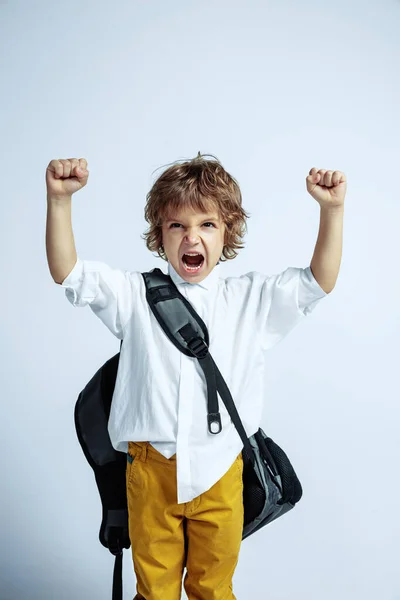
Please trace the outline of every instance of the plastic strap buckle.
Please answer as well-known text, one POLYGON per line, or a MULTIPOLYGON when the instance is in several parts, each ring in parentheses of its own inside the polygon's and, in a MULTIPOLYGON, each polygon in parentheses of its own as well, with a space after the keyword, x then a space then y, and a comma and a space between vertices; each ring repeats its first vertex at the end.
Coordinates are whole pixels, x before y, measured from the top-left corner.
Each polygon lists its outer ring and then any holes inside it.
POLYGON ((121 542, 121 528, 115 527, 110 527, 109 533, 108 546, 109 551, 114 555, 119 555, 123 553, 123 548, 121 542))
POLYGON ((187 345, 191 352, 199 359, 205 358, 205 357, 208 353, 208 348, 206 344, 202 338, 198 337, 190 339, 191 340, 187 341, 187 345))

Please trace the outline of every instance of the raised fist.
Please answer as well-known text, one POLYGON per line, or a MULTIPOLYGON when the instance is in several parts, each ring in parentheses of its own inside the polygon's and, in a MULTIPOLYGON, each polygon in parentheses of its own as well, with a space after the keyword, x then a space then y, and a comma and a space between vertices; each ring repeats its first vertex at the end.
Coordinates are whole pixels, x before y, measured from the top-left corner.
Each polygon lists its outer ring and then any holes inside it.
POLYGON ((64 198, 70 198, 74 193, 82 188, 87 184, 89 173, 87 169, 87 161, 83 158, 78 159, 74 158, 68 159, 58 159, 51 160, 46 170, 46 175, 47 195, 51 197, 64 198))

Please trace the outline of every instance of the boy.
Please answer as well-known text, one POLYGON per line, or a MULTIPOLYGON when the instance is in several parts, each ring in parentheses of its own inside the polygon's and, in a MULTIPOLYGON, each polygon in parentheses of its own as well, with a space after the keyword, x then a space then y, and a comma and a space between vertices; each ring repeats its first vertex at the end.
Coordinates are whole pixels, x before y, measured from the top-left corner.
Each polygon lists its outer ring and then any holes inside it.
MULTIPOLYGON (((71 223, 71 196, 88 182, 87 160, 73 159, 50 161, 46 174, 48 210, 47 215, 46 245, 49 268, 54 281, 65 287, 67 299, 76 307, 89 306, 117 338, 123 340, 108 427, 112 443, 117 450, 127 452, 126 478, 132 557, 137 580, 137 600, 178 600, 181 596, 183 569, 187 571, 183 583, 189 600, 233 600, 232 579, 238 560, 243 530, 243 479, 242 442, 224 405, 220 403, 222 430, 218 435, 210 434, 207 425, 207 392, 203 374, 197 360, 181 353, 165 335, 147 304, 143 279, 139 271, 122 271, 100 262, 81 260, 76 253, 71 223)), ((277 343, 333 289, 338 275, 341 257, 343 213, 346 179, 342 172, 311 169, 306 181, 307 189, 321 207, 320 230, 311 266, 305 269, 291 267, 278 275, 267 276, 254 271, 238 277, 220 278, 218 262, 235 258, 247 225, 239 185, 217 160, 206 160, 199 154, 197 158, 168 168, 156 181, 147 196, 145 216, 151 227, 145 236, 147 247, 168 262, 168 272, 177 288, 189 301, 206 324, 210 335, 210 352, 230 389, 248 437, 259 429, 262 412, 264 352, 277 343)))

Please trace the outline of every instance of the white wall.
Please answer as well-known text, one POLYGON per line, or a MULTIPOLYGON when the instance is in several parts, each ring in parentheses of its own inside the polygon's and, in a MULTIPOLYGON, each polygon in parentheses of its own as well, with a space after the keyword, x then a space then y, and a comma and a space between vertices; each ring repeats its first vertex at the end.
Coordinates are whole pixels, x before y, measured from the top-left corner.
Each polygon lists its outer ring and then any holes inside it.
MULTIPOLYGON (((273 274, 292 266, 309 266, 318 233, 319 206, 306 191, 305 179, 312 167, 343 170, 348 177, 342 266, 336 288, 299 327, 269 354, 268 389, 262 428, 287 451, 304 485, 304 498, 293 511, 244 541, 233 585, 238 599, 261 598, 277 600, 399 600, 399 435, 399 268, 400 2, 386 0, 319 2, 314 0, 269 2, 253 0, 90 2, 42 2, 0 1, 1 105, 1 375, 1 600, 109 600, 113 560, 97 539, 101 516, 97 488, 74 432, 73 411, 77 396, 97 369, 119 350, 119 343, 89 309, 74 309, 49 274, 45 251, 46 190, 44 169, 53 158, 86 157, 90 173, 89 185, 73 198, 73 223, 78 256, 141 272, 166 264, 149 252, 140 236, 147 227, 143 214, 145 196, 162 165, 203 152, 214 153, 241 184, 245 209, 251 212, 245 248, 236 260, 222 266, 224 277, 255 270, 273 274)), ((125 599, 135 595, 135 580, 130 554, 125 551, 125 599)))

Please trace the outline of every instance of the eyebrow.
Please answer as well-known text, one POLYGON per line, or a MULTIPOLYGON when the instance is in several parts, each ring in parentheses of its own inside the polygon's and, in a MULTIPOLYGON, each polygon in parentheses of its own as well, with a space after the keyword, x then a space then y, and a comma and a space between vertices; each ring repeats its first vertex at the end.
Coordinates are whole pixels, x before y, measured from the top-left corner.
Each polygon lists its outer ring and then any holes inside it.
MULTIPOLYGON (((219 218, 215 216, 209 216, 202 219, 202 222, 208 221, 212 221, 219 222, 219 218)), ((169 219, 165 222, 167 223, 178 222, 180 222, 180 219, 176 218, 172 218, 174 219, 169 219)))

